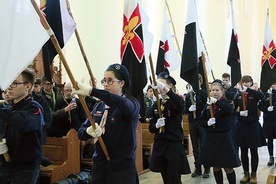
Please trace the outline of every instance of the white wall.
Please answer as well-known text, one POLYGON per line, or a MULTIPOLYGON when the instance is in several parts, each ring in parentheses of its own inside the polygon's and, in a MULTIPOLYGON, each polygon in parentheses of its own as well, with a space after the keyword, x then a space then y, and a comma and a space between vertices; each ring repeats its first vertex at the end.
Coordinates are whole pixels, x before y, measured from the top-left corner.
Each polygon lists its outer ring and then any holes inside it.
MULTIPOLYGON (((120 62, 120 43, 122 32, 123 0, 103 0, 99 1, 89 0, 71 0, 70 2, 72 13, 77 24, 77 28, 79 33, 94 76, 98 79, 98 81, 102 79, 104 71, 109 64, 116 62, 120 62)), ((255 81, 259 82, 261 65, 261 55, 264 33, 266 5, 270 8, 270 20, 274 37, 276 38, 276 0, 234 0, 234 6, 236 26, 239 38, 239 46, 241 58, 242 75, 248 74, 252 76, 255 81)), ((222 73, 227 72, 228 68, 226 63, 230 40, 231 22, 230 0, 196 0, 198 8, 198 12, 199 22, 205 42, 213 71, 216 78, 220 78, 222 73)), ((152 51, 153 61, 156 61, 159 41, 159 37, 161 33, 162 15, 165 5, 164 1, 160 0, 142 0, 142 4, 150 19, 149 26, 149 30, 155 35, 152 51)), ((83 80, 88 84, 89 76, 74 34, 67 44, 64 50, 67 60, 74 76, 78 80, 83 80)), ((175 27, 177 39, 182 50, 186 17, 186 4, 188 0, 167 0, 175 27)), ((180 93, 184 93, 185 82, 179 76, 179 69, 170 74, 176 79, 180 93)), ((69 80, 68 76, 64 75, 63 81, 69 80)), ((209 76, 210 81, 213 79, 209 76)), ((102 87, 99 83, 98 87, 102 87)))

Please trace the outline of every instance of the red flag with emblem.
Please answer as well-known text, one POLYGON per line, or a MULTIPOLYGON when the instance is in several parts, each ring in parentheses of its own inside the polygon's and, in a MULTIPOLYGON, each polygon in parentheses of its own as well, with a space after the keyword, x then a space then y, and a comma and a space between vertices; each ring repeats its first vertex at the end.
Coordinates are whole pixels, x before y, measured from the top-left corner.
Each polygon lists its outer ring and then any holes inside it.
POLYGON ((263 92, 266 92, 270 87, 273 83, 276 83, 276 66, 275 68, 276 60, 276 47, 274 42, 270 24, 269 20, 269 16, 267 13, 266 19, 266 23, 264 35, 264 41, 262 54, 261 63, 262 69, 261 74, 261 78, 260 87, 263 92))
POLYGON ((159 46, 159 50, 158 55, 156 69, 156 75, 164 71, 166 71, 170 72, 176 70, 180 65, 180 59, 179 54, 176 49, 173 41, 171 31, 169 25, 169 21, 167 16, 166 11, 164 11, 163 22, 162 32, 159 46))
MULTIPOLYGON (((143 37, 143 33, 141 13, 140 1, 136 0, 125 0, 124 4, 123 27, 123 36, 121 40, 121 55, 122 65, 126 66, 129 72, 131 81, 131 85, 129 90, 133 97, 137 98, 140 103, 141 107, 142 108, 144 107, 144 98, 143 89, 147 83, 147 76, 144 51, 143 37)), ((144 113, 145 110, 141 109, 141 117, 144 113)))

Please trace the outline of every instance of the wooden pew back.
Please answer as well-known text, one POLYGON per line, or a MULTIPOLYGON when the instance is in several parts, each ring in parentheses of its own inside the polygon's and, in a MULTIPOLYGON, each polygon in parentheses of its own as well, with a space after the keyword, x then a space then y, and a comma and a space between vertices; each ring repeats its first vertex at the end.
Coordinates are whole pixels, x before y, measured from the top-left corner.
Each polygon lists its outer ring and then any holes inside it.
POLYGON ((72 174, 76 174, 80 172, 80 142, 77 136, 77 134, 76 130, 72 129, 67 133, 66 137, 59 138, 57 137, 47 137, 46 143, 47 144, 43 145, 43 150, 44 154, 43 156, 49 159, 53 162, 53 164, 46 167, 41 166, 40 168, 40 172, 41 180, 43 181, 48 180, 49 182, 47 183, 53 183, 53 182, 61 180, 65 178, 69 175, 72 174))

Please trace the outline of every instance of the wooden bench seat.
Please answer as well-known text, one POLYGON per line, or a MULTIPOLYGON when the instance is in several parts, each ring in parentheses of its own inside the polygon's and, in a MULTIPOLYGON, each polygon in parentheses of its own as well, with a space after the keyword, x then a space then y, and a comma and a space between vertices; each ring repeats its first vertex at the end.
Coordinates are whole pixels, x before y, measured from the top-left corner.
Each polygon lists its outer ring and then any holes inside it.
POLYGON ((192 151, 192 145, 191 141, 189 128, 188 115, 184 115, 182 116, 183 124, 183 131, 184 139, 187 149, 187 155, 190 156, 193 154, 192 151))
POLYGON ((53 162, 53 164, 46 167, 40 166, 40 177, 41 183, 50 183, 52 184, 53 182, 61 180, 65 178, 69 175, 72 174, 76 174, 80 172, 80 141, 78 140, 77 133, 74 129, 71 129, 67 134, 66 136, 61 138, 53 137, 47 137, 46 143, 43 147, 43 156, 47 158, 53 162))

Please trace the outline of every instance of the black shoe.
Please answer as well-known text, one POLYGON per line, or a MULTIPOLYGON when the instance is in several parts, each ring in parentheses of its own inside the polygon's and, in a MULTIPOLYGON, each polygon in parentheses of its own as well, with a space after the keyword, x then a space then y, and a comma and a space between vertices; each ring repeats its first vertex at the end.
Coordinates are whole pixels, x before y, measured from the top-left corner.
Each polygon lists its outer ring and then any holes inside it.
POLYGON ((209 178, 211 176, 210 171, 211 170, 205 170, 203 174, 203 178, 209 178))
POLYGON ((198 177, 202 175, 202 174, 201 170, 197 169, 195 169, 195 170, 191 175, 191 177, 198 177))
POLYGON ((273 166, 274 164, 274 157, 272 156, 270 157, 269 158, 269 162, 266 164, 269 166, 273 166))

